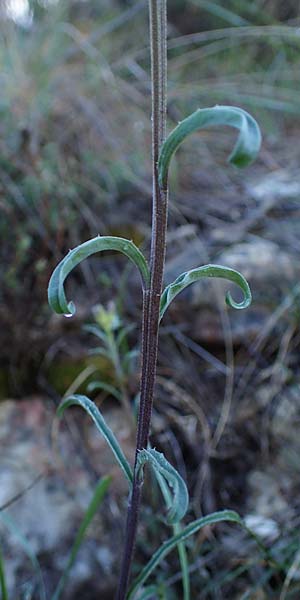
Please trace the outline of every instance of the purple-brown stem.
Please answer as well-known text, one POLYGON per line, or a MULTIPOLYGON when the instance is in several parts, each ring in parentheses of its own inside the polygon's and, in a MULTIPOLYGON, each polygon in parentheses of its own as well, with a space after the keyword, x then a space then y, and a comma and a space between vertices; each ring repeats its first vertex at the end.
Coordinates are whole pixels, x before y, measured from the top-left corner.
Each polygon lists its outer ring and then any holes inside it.
POLYGON ((168 192, 159 188, 157 166, 160 148, 165 138, 166 122, 166 74, 167 62, 166 39, 167 35, 166 0, 149 0, 152 96, 152 150, 153 200, 150 268, 150 287, 144 292, 142 333, 140 403, 139 410, 133 487, 128 509, 126 526, 125 543, 118 590, 116 600, 125 600, 134 550, 137 531, 142 485, 137 476, 136 467, 138 453, 142 448, 147 448, 150 430, 157 359, 159 322, 159 310, 164 268, 166 243, 168 192))

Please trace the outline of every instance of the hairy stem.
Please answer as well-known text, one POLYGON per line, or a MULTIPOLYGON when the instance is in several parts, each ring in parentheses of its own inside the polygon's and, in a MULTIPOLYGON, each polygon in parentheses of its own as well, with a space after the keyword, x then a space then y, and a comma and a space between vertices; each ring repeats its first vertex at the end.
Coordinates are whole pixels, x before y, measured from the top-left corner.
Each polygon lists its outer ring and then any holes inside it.
POLYGON ((137 531, 141 493, 141 484, 137 477, 136 464, 138 453, 142 448, 147 448, 149 438, 152 410, 157 358, 159 319, 159 310, 164 268, 166 239, 168 193, 166 189, 162 190, 158 181, 157 166, 160 148, 165 138, 166 124, 166 112, 167 58, 166 43, 167 33, 166 0, 149 0, 151 61, 152 99, 152 165, 153 187, 152 228, 150 265, 150 285, 144 294, 143 313, 142 348, 142 366, 136 452, 133 487, 127 515, 126 532, 126 538, 120 577, 117 600, 124 600, 126 596, 137 531))

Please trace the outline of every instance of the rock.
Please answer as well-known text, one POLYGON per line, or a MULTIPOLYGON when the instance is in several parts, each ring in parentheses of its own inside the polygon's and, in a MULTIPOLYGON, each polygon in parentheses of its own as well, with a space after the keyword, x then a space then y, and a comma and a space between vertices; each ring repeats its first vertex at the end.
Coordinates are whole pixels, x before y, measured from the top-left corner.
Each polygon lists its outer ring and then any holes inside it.
MULTIPOLYGON (((242 273, 249 283, 253 293, 254 300, 258 300, 261 303, 268 305, 272 299, 275 304, 280 300, 281 293, 284 287, 291 287, 299 276, 299 267, 296 260, 288 253, 280 249, 278 245, 270 241, 258 239, 254 239, 249 242, 238 244, 226 250, 212 262, 235 269, 242 273)), ((229 284, 225 281, 216 280, 210 282, 204 281, 197 285, 193 286, 193 302, 194 306, 200 306, 210 304, 215 296, 223 290, 225 291, 229 288, 238 300, 238 290, 234 284, 229 284), (205 295, 202 293, 205 285, 205 295), (213 284, 217 281, 217 287, 213 284)))
POLYGON ((289 199, 295 198, 300 199, 300 182, 299 173, 292 173, 288 170, 284 169, 279 169, 281 170, 271 172, 261 178, 253 184, 252 180, 249 186, 249 194, 256 198, 257 200, 262 201, 272 197, 274 200, 289 199))
MULTIPOLYGON (((224 346, 224 340, 226 335, 226 331, 222 323, 221 310, 226 310, 224 290, 222 290, 223 295, 220 300, 225 303, 221 307, 216 300, 211 305, 211 309, 200 309, 193 318, 192 331, 193 339, 203 344, 216 345, 224 346)), ((238 345, 249 344, 250 341, 255 339, 257 335, 262 329, 270 313, 264 307, 258 308, 250 307, 243 311, 238 312, 233 309, 229 309, 230 329, 233 344, 238 345)))
POLYGON ((299 436, 300 394, 300 385, 296 383, 286 387, 280 391, 280 396, 273 415, 271 423, 271 431, 275 438, 282 440, 284 440, 284 445, 291 443, 290 444, 300 449, 299 436))
MULTIPOLYGON (((242 343, 244 339, 253 339, 261 329, 267 317, 271 314, 281 301, 284 294, 293 289, 294 284, 299 278, 300 272, 298 263, 294 257, 280 248, 275 242, 254 238, 247 242, 237 244, 226 250, 209 262, 211 262, 236 269, 244 275, 248 281, 252 290, 253 300, 252 306, 244 311, 229 310, 234 343, 242 343)), ((220 313, 225 307, 225 295, 229 289, 234 299, 240 301, 243 293, 235 285, 220 279, 203 279, 186 290, 176 298, 170 309, 177 319, 189 321, 191 310, 197 310, 195 317, 193 313, 193 338, 205 343, 222 343, 224 338, 220 313)), ((204 263, 196 257, 200 252, 196 245, 192 244, 189 249, 189 257, 187 252, 176 263, 174 259, 167 264, 166 274, 169 282, 176 268, 176 277, 180 274, 179 268, 183 266, 183 270, 189 270, 185 266, 189 264, 191 268, 204 263)))
POLYGON ((274 519, 267 518, 260 515, 254 514, 249 514, 244 517, 245 524, 249 528, 257 535, 261 538, 268 541, 273 541, 280 536, 280 531, 278 525, 274 519))
POLYGON ((208 262, 205 258, 204 246, 198 238, 194 238, 185 243, 183 247, 179 244, 175 247, 177 248, 176 255, 167 259, 165 267, 165 282, 168 284, 177 278, 181 273, 193 268, 197 267, 208 262))
POLYGON ((278 448, 276 458, 279 471, 284 474, 287 479, 295 482, 295 496, 298 493, 296 472, 298 473, 300 446, 300 383, 294 382, 284 386, 279 390, 277 390, 277 400, 274 404, 274 409, 270 423, 270 433, 272 434, 274 442, 278 448))
POLYGON ((299 269, 296 260, 289 254, 281 249, 276 243, 266 240, 253 238, 251 241, 239 244, 223 252, 219 257, 217 262, 236 269, 242 273, 252 284, 258 283, 278 284, 278 278, 280 283, 283 279, 288 282, 295 280, 299 273, 299 269))
POLYGON ((283 475, 281 480, 278 479, 278 469, 270 467, 264 471, 255 470, 250 473, 248 477, 248 486, 249 493, 247 501, 247 504, 250 514, 256 514, 271 520, 274 516, 285 512, 286 516, 289 512, 289 505, 286 496, 286 489, 285 489, 287 482, 283 475))
MULTIPOLYGON (((0 527, 9 597, 18 600, 27 589, 38 589, 38 573, 28 559, 28 551, 39 561, 48 597, 52 594, 68 558, 73 541, 91 497, 97 480, 105 474, 112 474, 113 481, 104 502, 87 533, 85 541, 82 545, 64 594, 64 599, 83 598, 111 597, 115 582, 123 529, 124 514, 120 507, 127 495, 127 484, 123 478, 110 450, 94 426, 80 409, 68 412, 69 430, 65 423, 53 428, 55 409, 52 402, 35 398, 22 401, 9 400, 0 404, 0 437, 2 450, 0 465, 0 509, 36 480, 35 484, 11 504, 0 512, 0 527), (83 426, 77 426, 77 417, 83 426)), ((110 426, 117 434, 127 456, 132 459, 134 450, 130 432, 120 408, 102 410, 110 426)))

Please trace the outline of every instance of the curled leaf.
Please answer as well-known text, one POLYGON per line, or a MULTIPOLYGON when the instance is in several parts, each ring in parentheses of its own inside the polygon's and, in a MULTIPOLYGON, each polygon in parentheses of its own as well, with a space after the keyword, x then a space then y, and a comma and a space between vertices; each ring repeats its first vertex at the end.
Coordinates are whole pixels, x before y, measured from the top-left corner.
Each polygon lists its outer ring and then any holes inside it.
POLYGON ((191 134, 199 130, 207 127, 230 126, 239 130, 239 134, 238 139, 229 158, 229 162, 239 167, 243 167, 248 165, 255 160, 261 145, 261 135, 259 127, 257 123, 251 115, 239 107, 223 106, 217 106, 209 108, 199 109, 178 124, 176 128, 169 134, 162 146, 158 164, 159 183, 163 188, 167 188, 169 166, 173 155, 184 140, 191 134))
POLYGON ((73 269, 85 259, 98 252, 109 250, 118 251, 124 254, 136 265, 139 270, 142 280, 143 287, 146 287, 150 279, 148 266, 145 258, 141 251, 137 248, 133 242, 127 239, 113 236, 97 236, 97 237, 87 241, 70 251, 62 261, 58 264, 51 277, 48 289, 48 300, 51 307, 58 314, 72 315, 76 312, 73 302, 67 302, 64 289, 64 283, 66 278, 73 269))
POLYGON ((144 466, 148 461, 152 468, 165 499, 167 499, 164 489, 165 482, 171 488, 173 497, 171 502, 167 501, 167 506, 168 510, 167 521, 170 525, 179 522, 184 516, 188 507, 189 498, 186 484, 175 468, 169 463, 162 453, 160 453, 153 449, 148 450, 144 449, 139 452, 137 460, 137 467, 139 476, 144 466))
POLYGON ((244 299, 239 303, 235 302, 228 291, 226 295, 226 301, 229 306, 236 309, 242 309, 246 308, 251 304, 252 298, 251 291, 248 282, 242 274, 232 268, 212 264, 208 264, 188 271, 182 274, 173 282, 166 287, 162 294, 160 304, 160 319, 161 319, 172 301, 176 296, 188 286, 204 277, 219 278, 223 278, 233 282, 241 288, 244 294, 244 299))
POLYGON ((57 410, 58 417, 60 417, 64 414, 65 409, 73 405, 79 406, 87 412, 94 422, 96 426, 110 447, 118 463, 129 482, 130 486, 132 485, 133 477, 132 470, 116 438, 114 434, 107 424, 96 404, 87 397, 83 395, 74 394, 62 400, 62 401, 57 410))

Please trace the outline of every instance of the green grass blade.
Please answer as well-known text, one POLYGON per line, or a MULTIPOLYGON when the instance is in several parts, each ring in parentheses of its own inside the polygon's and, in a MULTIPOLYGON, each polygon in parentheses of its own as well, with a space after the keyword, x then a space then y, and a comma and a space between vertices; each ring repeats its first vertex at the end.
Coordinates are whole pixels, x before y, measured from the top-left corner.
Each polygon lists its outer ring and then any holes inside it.
POLYGON ((133 477, 132 470, 112 430, 109 428, 100 411, 96 405, 87 397, 83 395, 79 395, 75 394, 63 399, 57 410, 58 417, 62 416, 66 408, 75 405, 79 406, 87 412, 94 422, 96 426, 110 447, 120 467, 128 480, 131 488, 133 477))
POLYGON ((179 522, 185 515, 188 507, 189 499, 187 488, 184 481, 177 471, 167 460, 162 453, 160 453, 153 449, 147 450, 143 449, 138 453, 137 462, 137 469, 141 471, 146 463, 150 463, 159 485, 165 498, 168 510, 167 519, 167 524, 173 524, 179 522), (165 487, 165 481, 172 489, 172 496, 166 496, 165 487))
POLYGON ((244 298, 242 302, 238 303, 234 301, 229 291, 226 296, 226 301, 229 306, 236 309, 242 309, 246 308, 251 304, 252 298, 251 291, 248 283, 242 274, 235 270, 228 267, 224 267, 219 265, 209 264, 186 272, 182 274, 173 282, 165 288, 162 294, 160 304, 160 319, 161 319, 172 301, 180 292, 193 283, 198 281, 202 278, 206 277, 215 278, 222 278, 233 282, 241 288, 244 294, 244 298))
POLYGON ((99 326, 95 325, 84 325, 83 328, 83 330, 89 333, 91 333, 101 340, 105 346, 107 343, 107 337, 103 331, 101 330, 99 326))
POLYGON ((1 599, 4 600, 9 600, 8 597, 8 593, 6 584, 5 571, 5 567, 3 555, 1 545, 0 547, 0 583, 1 599))
MULTIPOLYGON (((183 600, 190 600, 190 585, 189 566, 187 553, 186 548, 184 542, 178 542, 177 546, 182 577, 183 595, 183 600)), ((179 535, 182 531, 182 525, 179 523, 175 523, 173 529, 174 535, 179 535)))
POLYGON ((153 571, 159 564, 178 544, 197 532, 202 528, 208 525, 212 525, 222 521, 231 521, 243 526, 243 521, 236 512, 228 510, 217 512, 198 519, 194 521, 187 526, 178 534, 174 536, 162 544, 160 548, 156 551, 146 566, 142 570, 138 577, 134 581, 128 593, 128 600, 133 600, 134 597, 140 586, 144 584, 153 571))
POLYGON ((92 392, 100 390, 105 391, 109 394, 113 396, 118 400, 120 401, 122 400, 122 396, 121 392, 111 385, 101 381, 96 381, 89 384, 88 383, 87 391, 92 393, 92 392))
POLYGON ((93 519, 99 507, 103 500, 112 479, 111 477, 107 476, 101 479, 98 483, 90 503, 86 511, 72 547, 69 559, 67 565, 59 582, 55 592, 51 600, 59 600, 59 599, 67 581, 69 574, 84 538, 86 531, 93 519))
POLYGON ((249 21, 245 20, 244 18, 233 12, 223 7, 217 3, 210 0, 191 0, 194 5, 198 7, 202 7, 213 15, 217 17, 234 26, 240 27, 242 26, 249 25, 249 21))
POLYGON ((51 277, 48 288, 48 300, 49 304, 54 311, 59 314, 73 315, 75 312, 75 307, 73 302, 68 302, 65 295, 64 284, 66 278, 72 270, 84 260, 90 256, 96 253, 108 250, 118 251, 126 255, 138 268, 142 279, 143 287, 148 285, 150 276, 148 266, 145 257, 132 241, 124 238, 109 236, 97 236, 97 237, 87 241, 70 251, 62 261, 58 264, 51 277))
POLYGON ((46 600, 46 595, 44 583, 41 568, 39 562, 31 548, 29 543, 20 531, 12 519, 5 514, 0 511, 0 519, 7 528, 14 536, 31 562, 34 570, 36 574, 39 581, 39 590, 40 588, 39 596, 40 600, 46 600))
POLYGON ((230 126, 239 130, 239 136, 234 148, 229 158, 230 162, 239 167, 243 167, 249 165, 255 160, 261 145, 261 133, 258 125, 251 115, 242 109, 235 107, 217 105, 211 108, 199 109, 178 124, 178 125, 168 136, 162 146, 158 163, 159 183, 164 189, 167 188, 169 167, 172 157, 182 143, 190 134, 207 127, 230 126))
POLYGON ((143 591, 139 596, 139 600, 153 600, 154 597, 155 599, 156 600, 162 599, 166 596, 162 595, 162 591, 161 586, 159 586, 153 585, 146 588, 143 591))
MULTIPOLYGON (((183 594, 183 600, 190 600, 190 585, 189 570, 188 559, 186 550, 184 542, 180 542, 177 546, 178 553, 182 576, 183 594)), ((169 488, 164 479, 156 469, 155 476, 158 482, 164 498, 168 510, 172 504, 172 496, 170 492, 169 488)), ((179 523, 175 523, 173 526, 173 534, 176 535, 180 533, 182 529, 182 525, 179 523)))

